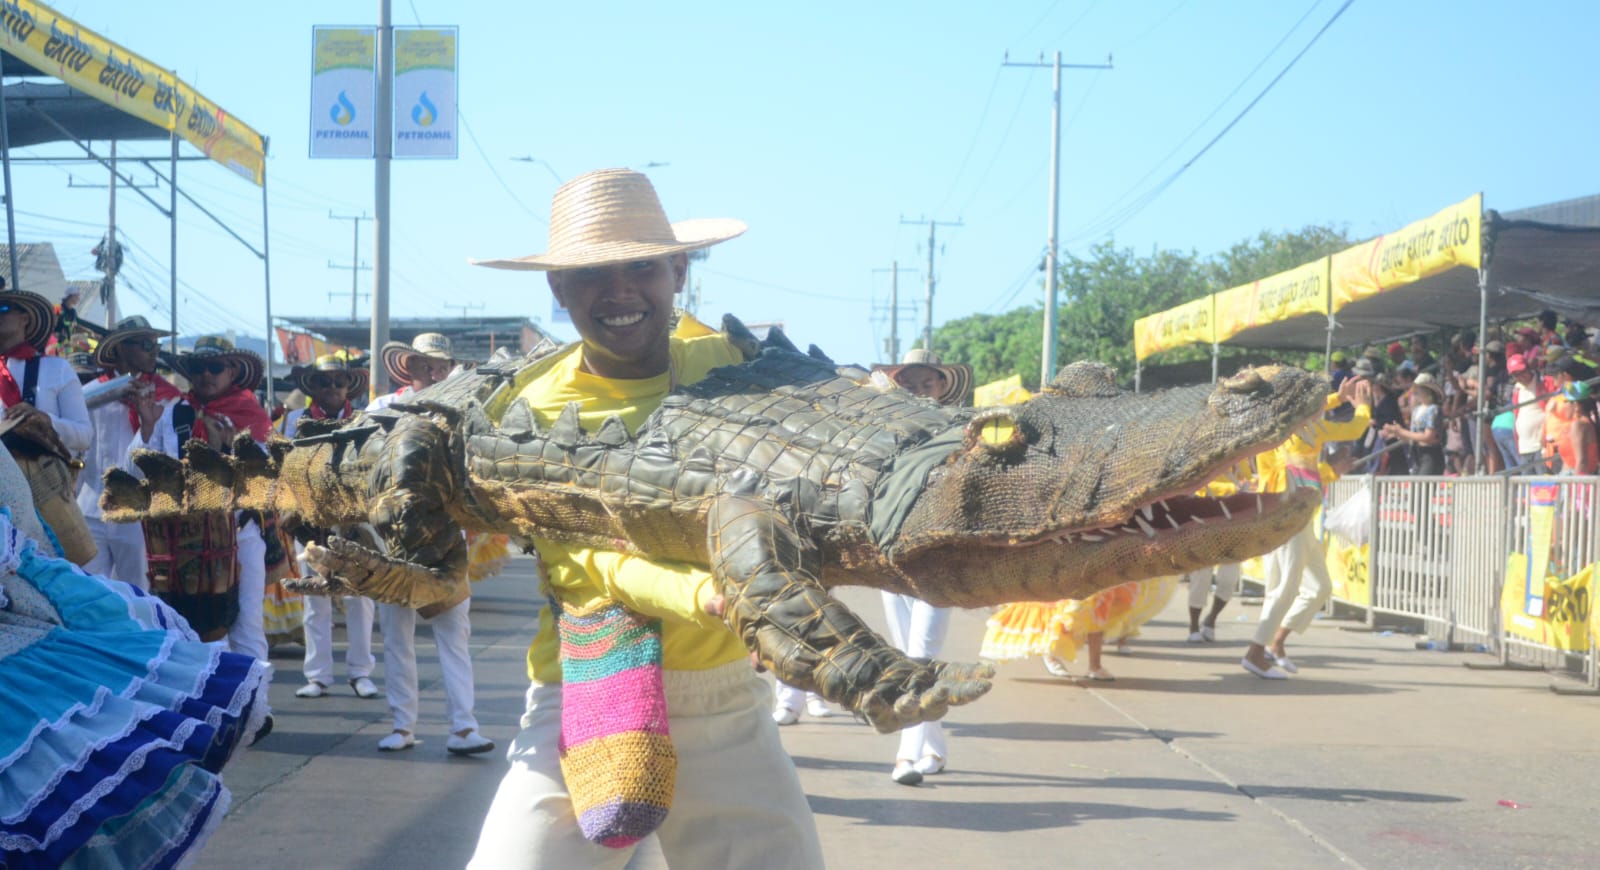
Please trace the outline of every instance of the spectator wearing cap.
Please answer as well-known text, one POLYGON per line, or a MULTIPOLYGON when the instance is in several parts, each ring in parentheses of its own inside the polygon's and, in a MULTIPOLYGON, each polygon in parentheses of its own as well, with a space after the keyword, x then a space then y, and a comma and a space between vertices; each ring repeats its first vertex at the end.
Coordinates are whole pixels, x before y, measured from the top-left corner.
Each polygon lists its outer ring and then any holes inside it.
POLYGON ((105 384, 115 377, 129 377, 131 390, 122 400, 109 402, 88 411, 94 432, 92 449, 85 453, 83 467, 76 500, 99 551, 84 567, 87 572, 120 580, 148 591, 147 554, 143 525, 139 523, 107 523, 102 520, 99 504, 105 470, 117 467, 134 474, 128 448, 139 431, 137 396, 147 393, 163 408, 179 398, 182 391, 156 373, 159 340, 171 334, 154 328, 144 316, 130 316, 119 321, 97 346, 90 361, 97 369, 110 371, 98 376, 97 383, 105 384))
POLYGON ((1407 361, 1405 345, 1399 341, 1394 341, 1389 344, 1386 349, 1389 362, 1392 367, 1398 368, 1404 365, 1407 361))
MULTIPOLYGON (((1407 387, 1398 385, 1399 374, 1384 374, 1371 379, 1373 390, 1373 406, 1370 428, 1365 442, 1368 454, 1382 451, 1396 440, 1383 435, 1384 426, 1394 423, 1404 423, 1406 418, 1400 404, 1407 387)), ((1383 453, 1372 470, 1374 474, 1391 475, 1403 475, 1409 472, 1409 464, 1403 452, 1392 451, 1383 453)))
MULTIPOLYGON (((1516 433, 1517 466, 1528 465, 1537 462, 1542 456, 1545 411, 1539 399, 1540 391, 1535 374, 1523 356, 1513 356, 1507 359, 1507 371, 1513 381, 1514 426, 1516 433)), ((1531 473, 1539 473, 1536 468, 1531 473)))
POLYGON ((1428 371, 1436 364, 1436 358, 1430 353, 1426 336, 1417 335, 1412 337, 1410 344, 1410 353, 1408 358, 1413 367, 1415 372, 1420 373, 1428 371))
POLYGON ((1545 401, 1544 453, 1553 470, 1558 463, 1562 474, 1594 474, 1597 466, 1593 404, 1583 375, 1593 371, 1570 357, 1561 357, 1550 364, 1549 370, 1554 381, 1554 393, 1545 401))
MULTIPOLYGON (((295 367, 290 374, 297 388, 311 398, 308 407, 290 410, 283 419, 283 433, 288 438, 296 437, 304 420, 349 420, 354 413, 350 396, 364 393, 370 376, 366 370, 352 368, 339 355, 326 355, 318 358, 312 366, 295 367)), ((330 596, 304 595, 303 623, 305 642, 303 674, 307 683, 294 692, 300 698, 317 698, 326 695, 333 678, 333 602, 330 596)), ((343 603, 347 628, 346 670, 351 688, 361 698, 374 698, 378 690, 370 678, 375 665, 371 643, 374 618, 374 601, 360 596, 344 596, 343 603)), ((310 572, 302 547, 296 546, 302 575, 310 572)), ((317 533, 321 543, 326 544, 327 531, 318 529, 317 533)))
POLYGON ((1540 343, 1547 346, 1554 345, 1563 345, 1562 335, 1558 332, 1559 316, 1554 310, 1546 309, 1539 312, 1538 321, 1540 325, 1539 339, 1540 343))
POLYGON ((1488 442, 1495 446, 1495 451, 1487 451, 1500 461, 1491 463, 1490 472, 1505 470, 1519 464, 1516 441, 1515 416, 1512 386, 1513 382, 1506 370, 1507 345, 1499 340, 1491 340, 1484 347, 1487 368, 1480 374, 1480 388, 1483 393, 1486 407, 1490 409, 1501 409, 1486 421, 1488 442))
POLYGON ((1411 473, 1418 475, 1431 476, 1442 475, 1445 470, 1444 439, 1444 418, 1441 412, 1442 391, 1432 373, 1425 372, 1417 376, 1410 389, 1412 404, 1408 426, 1393 422, 1384 428, 1384 436, 1408 443, 1410 450, 1411 473))
POLYGON ((1332 365, 1331 381, 1333 389, 1337 391, 1344 381, 1353 375, 1352 363, 1346 354, 1342 351, 1334 351, 1330 358, 1332 365))

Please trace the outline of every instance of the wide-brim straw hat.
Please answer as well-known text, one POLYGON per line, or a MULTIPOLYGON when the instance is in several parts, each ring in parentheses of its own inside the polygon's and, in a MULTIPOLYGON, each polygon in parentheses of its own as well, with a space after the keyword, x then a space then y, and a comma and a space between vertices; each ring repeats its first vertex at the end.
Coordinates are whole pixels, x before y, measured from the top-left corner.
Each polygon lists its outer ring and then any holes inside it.
POLYGON ((449 338, 439 333, 421 333, 416 336, 410 344, 396 341, 391 341, 383 346, 379 355, 391 381, 410 383, 414 378, 406 367, 407 360, 414 356, 425 356, 452 362, 456 361, 449 338))
POLYGON ((23 290, 2 290, 0 294, 0 303, 15 305, 29 314, 30 324, 25 335, 25 340, 36 347, 40 352, 44 350, 50 337, 54 332, 56 317, 53 305, 43 295, 23 290))
POLYGON ((312 366, 296 366, 291 369, 290 378, 296 388, 305 393, 310 394, 309 378, 316 373, 349 375, 351 383, 348 389, 349 393, 353 394, 365 391, 371 376, 367 369, 350 366, 343 358, 336 355, 326 355, 318 358, 312 366))
POLYGON ((135 315, 120 320, 108 334, 100 340, 94 351, 94 363, 103 368, 113 368, 118 361, 112 351, 122 342, 129 339, 141 337, 156 339, 172 336, 171 332, 154 328, 144 316, 135 315))
POLYGON ((1422 373, 1416 377, 1412 384, 1412 389, 1421 389, 1429 391, 1433 394, 1436 403, 1442 403, 1443 399, 1443 395, 1441 387, 1435 378, 1431 373, 1422 373))
POLYGON ((903 354, 901 363, 890 365, 873 365, 873 372, 881 372, 899 384, 899 374, 907 369, 920 366, 938 371, 945 377, 946 390, 939 395, 930 397, 941 404, 952 405, 964 405, 973 393, 973 375, 971 367, 963 364, 951 365, 942 363, 938 355, 918 347, 903 354))
POLYGON ((216 360, 237 363, 238 373, 234 381, 234 385, 252 391, 259 385, 264 372, 264 363, 261 357, 252 351, 236 348, 225 338, 218 336, 203 336, 196 340, 194 349, 180 353, 172 362, 179 374, 192 383, 194 379, 191 368, 195 363, 216 360))
POLYGON ((512 270, 549 271, 608 265, 655 258, 702 249, 745 233, 747 224, 735 219, 695 219, 670 223, 651 183, 643 174, 627 169, 604 169, 584 174, 562 185, 554 194, 549 225, 549 243, 546 252, 513 259, 472 260, 473 265, 512 270))

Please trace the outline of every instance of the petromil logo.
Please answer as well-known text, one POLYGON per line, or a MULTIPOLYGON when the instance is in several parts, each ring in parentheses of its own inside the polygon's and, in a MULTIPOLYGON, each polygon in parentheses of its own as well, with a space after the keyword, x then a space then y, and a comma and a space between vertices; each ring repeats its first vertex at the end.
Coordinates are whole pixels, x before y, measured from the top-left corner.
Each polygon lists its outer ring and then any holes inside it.
POLYGON ((338 96, 337 101, 330 109, 330 117, 337 124, 341 126, 347 126, 354 120, 356 112, 353 103, 349 100, 345 91, 341 90, 338 96))
POLYGON ((420 95, 417 103, 411 111, 411 119, 420 127, 430 127, 437 118, 437 109, 424 90, 420 95))

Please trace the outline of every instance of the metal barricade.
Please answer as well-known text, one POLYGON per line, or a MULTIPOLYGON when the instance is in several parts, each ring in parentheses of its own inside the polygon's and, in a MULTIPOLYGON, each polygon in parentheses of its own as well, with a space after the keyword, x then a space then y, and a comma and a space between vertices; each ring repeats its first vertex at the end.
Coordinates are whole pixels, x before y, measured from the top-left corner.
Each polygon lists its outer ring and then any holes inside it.
MULTIPOLYGON (((1326 484, 1323 508, 1325 516, 1340 508, 1353 498, 1364 498, 1370 501, 1373 497, 1373 475, 1347 476, 1326 484)), ((1370 627, 1374 624, 1374 615, 1370 601, 1335 594, 1330 599, 1340 604, 1363 612, 1366 624, 1370 627)), ((1369 553, 1375 536, 1376 510, 1369 512, 1363 543, 1369 544, 1369 553)), ((1330 574, 1334 570, 1330 562, 1330 574)), ((1329 534, 1324 530, 1324 537, 1329 534)))
MULTIPOLYGON (((1511 480, 1503 554, 1520 553, 1528 556, 1532 527, 1532 487, 1541 484, 1557 486, 1550 544, 1550 572, 1559 577, 1573 576, 1600 559, 1600 525, 1596 516, 1596 499, 1600 492, 1600 476, 1559 476, 1555 477, 1519 477, 1511 480)), ((1584 672, 1590 687, 1600 687, 1600 668, 1596 665, 1600 654, 1591 636, 1587 653, 1573 653, 1502 631, 1502 660, 1513 659, 1545 667, 1584 672)), ((1586 612, 1594 592, 1592 587, 1581 605, 1586 612)), ((1499 572, 1504 575, 1506 568, 1503 557, 1499 572)))

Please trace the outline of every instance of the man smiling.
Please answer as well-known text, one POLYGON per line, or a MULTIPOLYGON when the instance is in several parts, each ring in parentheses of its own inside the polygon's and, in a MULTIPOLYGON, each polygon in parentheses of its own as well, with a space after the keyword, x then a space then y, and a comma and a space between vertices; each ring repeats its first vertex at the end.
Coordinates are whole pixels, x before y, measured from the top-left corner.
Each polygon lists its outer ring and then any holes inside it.
MULTIPOLYGON (((547 584, 563 608, 585 614, 612 601, 660 623, 659 677, 678 766, 654 833, 671 866, 813 868, 823 864, 813 818, 771 718, 772 691, 752 670, 743 644, 711 610, 717 609, 716 588, 710 574, 687 566, 653 563, 642 557, 535 539, 547 584)), ((669 221, 646 177, 628 170, 602 170, 577 177, 557 191, 552 207, 548 253, 481 263, 490 267, 548 272, 548 284, 583 339, 579 345, 535 363, 516 376, 516 384, 542 426, 550 426, 568 403, 577 403, 583 427, 593 432, 608 416, 618 415, 632 431, 638 428, 674 386, 698 382, 713 368, 744 361, 739 351, 720 334, 673 338, 673 297, 684 285, 688 253, 736 237, 746 228, 736 220, 669 221)), ((554 613, 546 607, 528 657, 531 686, 521 730, 508 753, 511 764, 485 820, 473 868, 620 867, 629 861, 628 850, 596 846, 590 813, 575 813, 581 782, 570 788, 562 767, 562 687, 554 613)), ((634 708, 608 711, 617 721, 638 715, 634 708)), ((585 770, 589 784, 613 781, 585 770)))

